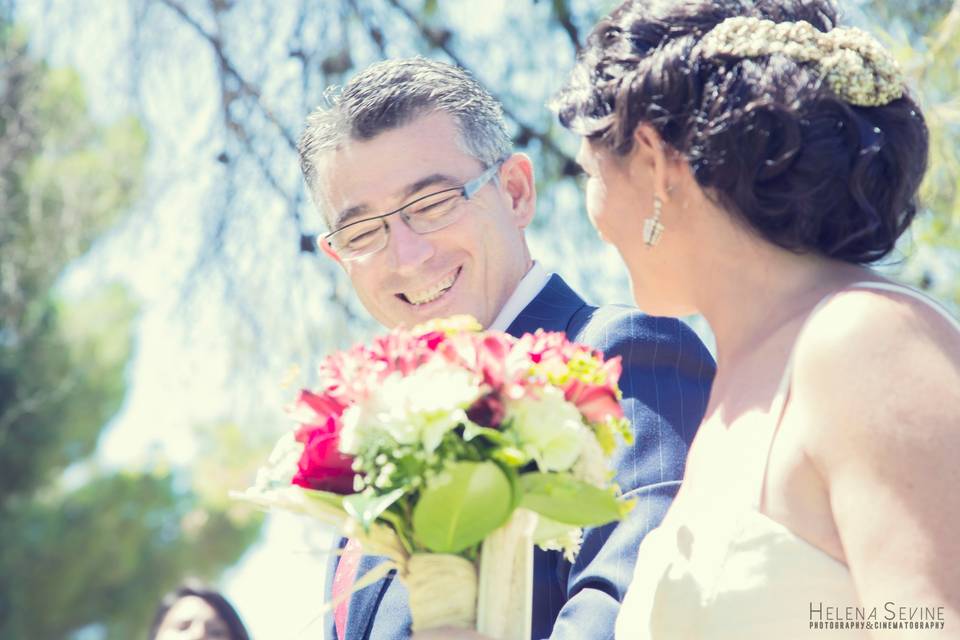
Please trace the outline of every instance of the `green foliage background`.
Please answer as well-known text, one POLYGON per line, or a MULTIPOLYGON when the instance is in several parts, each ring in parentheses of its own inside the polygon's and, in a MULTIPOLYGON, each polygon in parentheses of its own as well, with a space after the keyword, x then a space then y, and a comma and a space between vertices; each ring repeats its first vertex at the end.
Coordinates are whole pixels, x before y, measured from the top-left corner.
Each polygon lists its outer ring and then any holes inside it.
POLYGON ((122 404, 128 384, 124 371, 134 345, 137 305, 121 284, 107 284, 80 301, 63 298, 56 285, 61 273, 119 220, 139 193, 148 143, 147 134, 138 120, 128 117, 103 128, 89 119, 81 79, 70 69, 51 69, 29 54, 25 33, 0 22, 0 170, 2 213, 0 220, 0 560, 0 637, 42 640, 66 637, 70 631, 95 625, 103 638, 118 639, 141 637, 162 594, 187 574, 213 578, 235 561, 258 534, 259 520, 222 504, 210 506, 172 470, 128 471, 99 468, 93 458, 101 432, 122 404))
MULTIPOLYGON (((543 107, 570 67, 591 25, 616 3, 587 0, 452 1, 448 0, 130 0, 96 5, 75 0, 0 1, 0 541, 0 638, 50 638, 140 638, 159 595, 187 573, 214 580, 258 537, 261 520, 230 502, 226 491, 244 486, 284 421, 266 411, 268 393, 293 362, 307 370, 319 355, 368 335, 374 329, 338 268, 314 255, 310 238, 323 227, 301 183, 294 147, 305 116, 336 85, 376 59, 419 54, 454 62, 472 71, 503 103, 517 148, 534 158, 540 203, 530 238, 536 256, 598 301, 630 301, 623 269, 586 222, 571 160, 577 143, 543 107), (152 456, 148 465, 103 466, 97 447, 138 381, 129 377, 131 359, 141 347, 143 319, 160 314, 188 353, 195 348, 224 368, 223 392, 202 401, 220 406, 219 418, 193 424, 198 454, 188 461, 152 456), (160 251, 176 254, 182 270, 169 273, 177 301, 132 296, 139 260, 160 251), (77 266, 127 255, 124 267, 80 297, 65 295, 61 283, 77 266), (164 195, 190 185, 199 191, 187 213, 170 209, 164 195), (166 244, 133 243, 131 229, 146 229, 166 244), (112 54, 93 65, 101 48, 112 54)), ((923 188, 925 209, 888 271, 960 309, 960 66, 960 0, 858 0, 842 4, 849 22, 869 28, 894 50, 923 106, 932 133, 931 167, 923 188)))

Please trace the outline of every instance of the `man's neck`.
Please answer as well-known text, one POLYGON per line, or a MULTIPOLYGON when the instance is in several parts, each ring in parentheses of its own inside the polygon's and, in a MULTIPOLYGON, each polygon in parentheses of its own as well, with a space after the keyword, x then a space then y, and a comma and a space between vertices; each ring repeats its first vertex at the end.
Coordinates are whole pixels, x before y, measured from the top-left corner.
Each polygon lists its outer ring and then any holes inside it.
POLYGON ((530 266, 515 289, 491 324, 488 329, 499 331, 505 331, 516 318, 542 290, 551 276, 540 264, 532 260, 530 266))

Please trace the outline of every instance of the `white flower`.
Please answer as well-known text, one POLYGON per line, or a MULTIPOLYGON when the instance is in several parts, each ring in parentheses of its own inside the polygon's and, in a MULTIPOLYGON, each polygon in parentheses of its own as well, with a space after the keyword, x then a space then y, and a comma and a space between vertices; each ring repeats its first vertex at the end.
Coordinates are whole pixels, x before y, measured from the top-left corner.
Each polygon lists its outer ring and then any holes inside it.
POLYGON ((555 521, 540 515, 533 535, 534 543, 544 550, 555 550, 562 551, 566 560, 572 563, 578 554, 582 544, 582 529, 561 523, 555 521))
POLYGON ((546 386, 539 397, 526 397, 515 400, 509 400, 507 404, 507 416, 512 419, 513 428, 518 436, 520 448, 528 455, 535 460, 542 471, 568 471, 580 455, 584 445, 583 431, 587 429, 577 408, 565 400, 563 392, 556 387, 546 386))
POLYGON ((582 432, 583 444, 582 451, 571 472, 574 478, 600 488, 605 488, 609 485, 612 474, 601 446, 592 430, 585 428, 582 432))
POLYGON ((437 448, 445 434, 466 420, 466 411, 481 395, 480 379, 471 372, 444 362, 433 362, 424 366, 405 377, 396 372, 387 377, 379 388, 364 402, 344 411, 340 445, 340 451, 354 455, 369 446, 409 445, 419 443, 430 453, 437 448))
POLYGON ((280 438, 270 455, 266 466, 261 467, 258 471, 255 483, 255 487, 260 490, 264 490, 276 487, 284 487, 289 486, 298 469, 298 464, 304 449, 304 445, 296 440, 294 432, 290 431, 280 438))
POLYGON ((341 417, 342 427, 339 436, 339 441, 338 448, 340 452, 349 455, 357 455, 360 451, 362 434, 361 433, 361 420, 363 416, 361 406, 357 405, 353 405, 346 408, 341 417))

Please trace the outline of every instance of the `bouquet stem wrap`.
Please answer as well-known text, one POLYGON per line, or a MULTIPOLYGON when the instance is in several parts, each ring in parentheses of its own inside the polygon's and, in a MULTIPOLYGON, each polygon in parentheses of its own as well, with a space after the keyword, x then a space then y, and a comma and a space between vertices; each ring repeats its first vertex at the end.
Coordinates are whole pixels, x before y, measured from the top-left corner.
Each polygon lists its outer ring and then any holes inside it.
POLYGON ((525 509, 516 509, 507 524, 490 534, 481 548, 479 577, 473 563, 459 556, 427 553, 413 554, 407 562, 404 581, 408 589, 414 631, 446 626, 465 629, 473 629, 499 640, 526 640, 530 637, 532 613, 533 536, 537 521, 537 515, 525 509))
POLYGON ((477 607, 477 574, 474 564, 463 557, 449 554, 419 553, 412 555, 407 562, 404 580, 409 593, 409 602, 411 611, 413 631, 417 631, 446 626, 464 629, 475 629, 477 607))
POLYGON ((477 631, 486 635, 501 640, 526 640, 530 638, 532 619, 533 534, 537 523, 537 514, 519 507, 506 524, 489 535, 483 544, 480 560, 477 631))

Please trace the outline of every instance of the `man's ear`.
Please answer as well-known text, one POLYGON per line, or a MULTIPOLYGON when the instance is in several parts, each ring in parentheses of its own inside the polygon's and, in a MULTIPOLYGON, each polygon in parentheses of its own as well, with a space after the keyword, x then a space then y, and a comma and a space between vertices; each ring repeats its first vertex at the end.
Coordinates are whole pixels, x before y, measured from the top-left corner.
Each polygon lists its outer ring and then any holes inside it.
POLYGON ((512 210, 519 229, 527 228, 535 213, 536 205, 536 192, 533 165, 529 157, 522 153, 513 153, 504 163, 500 170, 499 177, 501 188, 509 198, 512 210))
POLYGON ((663 201, 667 202, 671 189, 671 171, 676 160, 675 155, 671 147, 665 143, 653 127, 645 123, 637 126, 634 132, 634 148, 631 154, 631 170, 638 168, 651 179, 654 194, 663 201))
POLYGON ((342 268, 343 262, 339 256, 332 248, 326 240, 321 237, 318 237, 315 242, 316 246, 320 248, 322 252, 339 264, 342 268))

